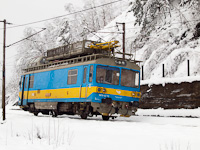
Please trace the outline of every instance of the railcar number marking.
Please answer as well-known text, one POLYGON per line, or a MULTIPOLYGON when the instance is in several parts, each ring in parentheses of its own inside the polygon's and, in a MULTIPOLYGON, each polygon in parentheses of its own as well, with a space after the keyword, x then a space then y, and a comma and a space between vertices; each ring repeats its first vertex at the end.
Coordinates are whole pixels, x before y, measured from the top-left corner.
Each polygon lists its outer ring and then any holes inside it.
POLYGON ((108 97, 109 99, 110 95, 107 95, 99 94, 100 97, 108 97))

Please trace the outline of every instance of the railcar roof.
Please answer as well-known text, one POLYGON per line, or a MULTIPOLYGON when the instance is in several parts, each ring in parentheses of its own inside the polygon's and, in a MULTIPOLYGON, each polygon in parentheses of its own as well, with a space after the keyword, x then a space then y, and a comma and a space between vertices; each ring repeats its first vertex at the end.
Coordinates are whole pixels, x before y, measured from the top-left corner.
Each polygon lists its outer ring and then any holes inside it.
POLYGON ((61 69, 74 67, 79 66, 93 64, 98 64, 114 66, 126 68, 137 70, 141 69, 140 68, 136 63, 140 61, 132 61, 132 62, 129 60, 124 60, 126 63, 126 65, 121 65, 116 63, 116 61, 122 61, 122 59, 112 58, 98 58, 98 59, 86 61, 84 62, 80 62, 69 64, 64 64, 52 66, 50 66, 47 68, 38 70, 30 71, 23 73, 23 75, 42 72, 48 71, 61 69))

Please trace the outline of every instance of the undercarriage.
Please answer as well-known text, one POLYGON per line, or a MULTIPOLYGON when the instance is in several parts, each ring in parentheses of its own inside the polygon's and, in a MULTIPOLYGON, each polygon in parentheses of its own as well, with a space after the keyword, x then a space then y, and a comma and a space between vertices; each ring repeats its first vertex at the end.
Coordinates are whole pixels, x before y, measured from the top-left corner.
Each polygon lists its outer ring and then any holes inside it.
POLYGON ((137 102, 127 102, 115 101, 111 101, 113 100, 108 98, 102 100, 102 103, 86 102, 38 102, 32 103, 23 107, 23 109, 28 111, 32 113, 36 116, 40 113, 47 115, 51 115, 54 117, 58 117, 56 116, 65 114, 70 115, 80 115, 82 119, 87 119, 87 117, 97 116, 98 115, 102 115, 102 119, 105 120, 109 120, 109 118, 115 119, 113 118, 115 118, 114 114, 120 114, 120 116, 127 117, 134 115, 137 110, 139 103, 137 102))

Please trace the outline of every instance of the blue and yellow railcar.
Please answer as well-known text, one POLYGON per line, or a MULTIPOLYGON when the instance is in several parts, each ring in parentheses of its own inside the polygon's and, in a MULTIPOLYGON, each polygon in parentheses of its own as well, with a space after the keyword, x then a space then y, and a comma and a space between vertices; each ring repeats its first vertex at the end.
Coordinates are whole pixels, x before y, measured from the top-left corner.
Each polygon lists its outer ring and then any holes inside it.
POLYGON ((141 97, 140 88, 140 69, 137 63, 126 60, 113 58, 98 54, 96 55, 90 55, 64 61, 58 65, 47 65, 41 69, 33 69, 27 71, 21 76, 19 98, 19 104, 24 110, 28 110, 36 115, 40 112, 44 114, 49 114, 50 111, 54 117, 55 116, 65 114, 73 115, 77 114, 81 116, 81 118, 85 119, 89 116, 98 115, 102 115, 103 120, 107 120, 115 114, 119 114, 122 116, 129 116, 136 112, 139 102, 139 98, 141 97))

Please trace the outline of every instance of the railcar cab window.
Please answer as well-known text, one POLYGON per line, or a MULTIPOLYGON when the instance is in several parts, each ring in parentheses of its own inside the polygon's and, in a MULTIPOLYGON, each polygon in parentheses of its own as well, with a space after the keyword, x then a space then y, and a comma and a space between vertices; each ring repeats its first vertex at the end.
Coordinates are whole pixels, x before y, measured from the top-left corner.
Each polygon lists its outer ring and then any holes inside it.
POLYGON ((90 68, 89 78, 89 82, 92 82, 93 76, 93 65, 91 65, 90 68))
POLYGON ((29 88, 33 88, 34 84, 34 76, 30 76, 29 79, 29 88))
POLYGON ((87 72, 87 68, 84 68, 84 69, 83 82, 84 83, 86 83, 86 78, 87 72))
POLYGON ((111 67, 103 66, 99 65, 97 66, 96 77, 96 81, 97 83, 110 84, 115 85, 119 85, 119 80, 120 70, 119 68, 111 67))
POLYGON ((122 86, 131 87, 138 88, 139 86, 139 72, 134 71, 132 70, 122 69, 121 72, 121 84, 122 86))
POLYGON ((68 73, 68 77, 67 84, 76 84, 77 83, 77 79, 78 71, 77 69, 72 69, 74 70, 69 70, 68 73))

